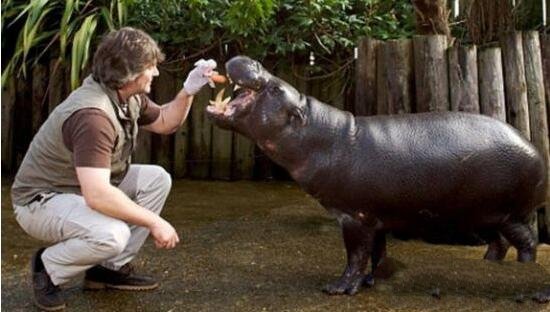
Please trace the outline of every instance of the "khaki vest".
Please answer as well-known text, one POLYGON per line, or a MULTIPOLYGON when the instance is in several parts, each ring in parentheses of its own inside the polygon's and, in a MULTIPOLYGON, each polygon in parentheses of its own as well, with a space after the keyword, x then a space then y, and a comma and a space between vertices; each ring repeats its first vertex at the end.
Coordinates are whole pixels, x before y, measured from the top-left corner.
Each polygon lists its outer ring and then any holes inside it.
POLYGON ((14 205, 24 205, 30 202, 37 194, 53 192, 81 194, 71 151, 63 143, 62 127, 66 119, 78 110, 85 108, 97 108, 105 112, 116 130, 116 139, 111 158, 111 183, 116 186, 122 181, 131 161, 131 155, 135 146, 138 128, 137 123, 141 106, 140 96, 133 96, 129 99, 126 114, 121 108, 116 91, 109 89, 88 76, 80 87, 71 93, 68 98, 55 108, 34 137, 16 175, 12 190, 12 200, 14 205))

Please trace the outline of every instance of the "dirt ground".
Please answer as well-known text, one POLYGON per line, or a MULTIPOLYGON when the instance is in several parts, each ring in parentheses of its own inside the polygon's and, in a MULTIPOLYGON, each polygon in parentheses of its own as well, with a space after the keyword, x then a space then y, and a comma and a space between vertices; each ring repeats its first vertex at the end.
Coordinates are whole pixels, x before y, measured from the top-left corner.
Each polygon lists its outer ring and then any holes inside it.
MULTIPOLYGON (((373 288, 364 289, 356 296, 328 296, 321 292, 323 285, 337 278, 345 266, 345 252, 337 224, 318 203, 291 182, 215 182, 176 180, 163 214, 178 230, 183 243, 171 251, 157 250, 149 239, 134 262, 141 271, 147 271, 161 278, 161 288, 149 292, 99 291, 82 291, 80 278, 66 288, 67 311, 550 311, 550 304, 538 304, 531 301, 531 295, 545 285, 550 285, 550 245, 540 245, 537 264, 521 264, 514 261, 515 251, 510 252, 505 262, 493 263, 481 260, 486 246, 472 247, 429 244, 417 241, 402 241, 390 238, 388 242, 388 254, 398 270, 391 278, 377 281, 373 288)), ((34 311, 29 283, 29 258, 42 243, 27 236, 18 226, 13 217, 9 194, 10 180, 3 178, 2 183, 1 273, 1 306, 3 311, 34 311)))

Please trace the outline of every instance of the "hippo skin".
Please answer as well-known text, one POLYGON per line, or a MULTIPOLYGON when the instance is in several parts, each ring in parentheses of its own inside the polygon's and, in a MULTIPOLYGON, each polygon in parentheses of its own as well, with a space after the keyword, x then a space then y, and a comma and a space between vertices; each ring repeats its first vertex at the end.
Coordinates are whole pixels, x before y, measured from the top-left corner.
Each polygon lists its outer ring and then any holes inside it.
POLYGON ((354 294, 372 278, 365 272, 370 258, 373 272, 386 255, 385 233, 392 229, 414 234, 421 238, 432 230, 451 229, 460 233, 479 233, 490 243, 484 258, 491 260, 503 260, 510 244, 518 250, 517 261, 534 261, 536 256, 536 240, 528 221, 535 209, 544 206, 547 186, 546 168, 538 151, 517 130, 503 122, 482 115, 452 112, 438 112, 384 116, 354 117, 351 113, 339 110, 301 93, 284 81, 270 74, 260 63, 245 56, 236 56, 226 63, 227 74, 233 82, 241 87, 231 102, 224 108, 208 106, 206 110, 208 118, 221 128, 234 130, 253 140, 274 161, 288 170, 293 179, 328 210, 335 214, 341 227, 347 255, 347 265, 340 278, 322 289, 329 294, 354 294))

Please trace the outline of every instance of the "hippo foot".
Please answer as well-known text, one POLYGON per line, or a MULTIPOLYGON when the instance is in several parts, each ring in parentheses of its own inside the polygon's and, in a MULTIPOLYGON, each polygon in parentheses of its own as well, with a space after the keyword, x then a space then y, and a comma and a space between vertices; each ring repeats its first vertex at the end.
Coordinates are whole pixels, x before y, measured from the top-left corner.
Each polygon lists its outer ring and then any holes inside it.
POLYGON ((550 288, 543 290, 534 294, 532 298, 535 302, 542 303, 549 303, 550 301, 550 288))
POLYGON ((356 273, 358 274, 349 275, 345 274, 335 282, 326 285, 323 289, 324 292, 330 295, 340 295, 344 294, 351 295, 355 295, 359 290, 361 286, 366 285, 373 284, 372 275, 370 278, 366 275, 362 273, 356 273))

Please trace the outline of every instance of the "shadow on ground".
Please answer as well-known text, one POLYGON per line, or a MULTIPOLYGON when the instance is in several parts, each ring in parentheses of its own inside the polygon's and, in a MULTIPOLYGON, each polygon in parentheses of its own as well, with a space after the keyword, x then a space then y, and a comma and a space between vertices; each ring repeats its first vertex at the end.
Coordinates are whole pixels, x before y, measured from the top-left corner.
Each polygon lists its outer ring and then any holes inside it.
MULTIPOLYGON (((67 311, 541 311, 550 310, 550 305, 536 304, 529 299, 532 294, 550 282, 550 246, 539 246, 538 264, 521 264, 513 261, 516 252, 511 252, 503 263, 491 263, 481 260, 486 247, 471 247, 440 245, 431 245, 416 241, 389 240, 388 253, 400 268, 392 278, 377 281, 375 288, 365 289, 353 297, 344 296, 330 297, 320 291, 323 285, 338 277, 345 264, 345 255, 337 223, 310 197, 292 183, 278 182, 212 182, 180 180, 175 182, 163 215, 178 229, 183 243, 173 251, 156 250, 149 239, 135 262, 139 269, 150 272, 162 278, 161 288, 150 292, 134 292, 112 291, 82 292, 81 280, 77 280, 66 288, 67 311)), ((2 219, 1 306, 3 311, 33 311, 28 267, 31 254, 41 243, 27 236, 19 227, 13 217, 9 194, 10 181, 2 179, 2 219)))

